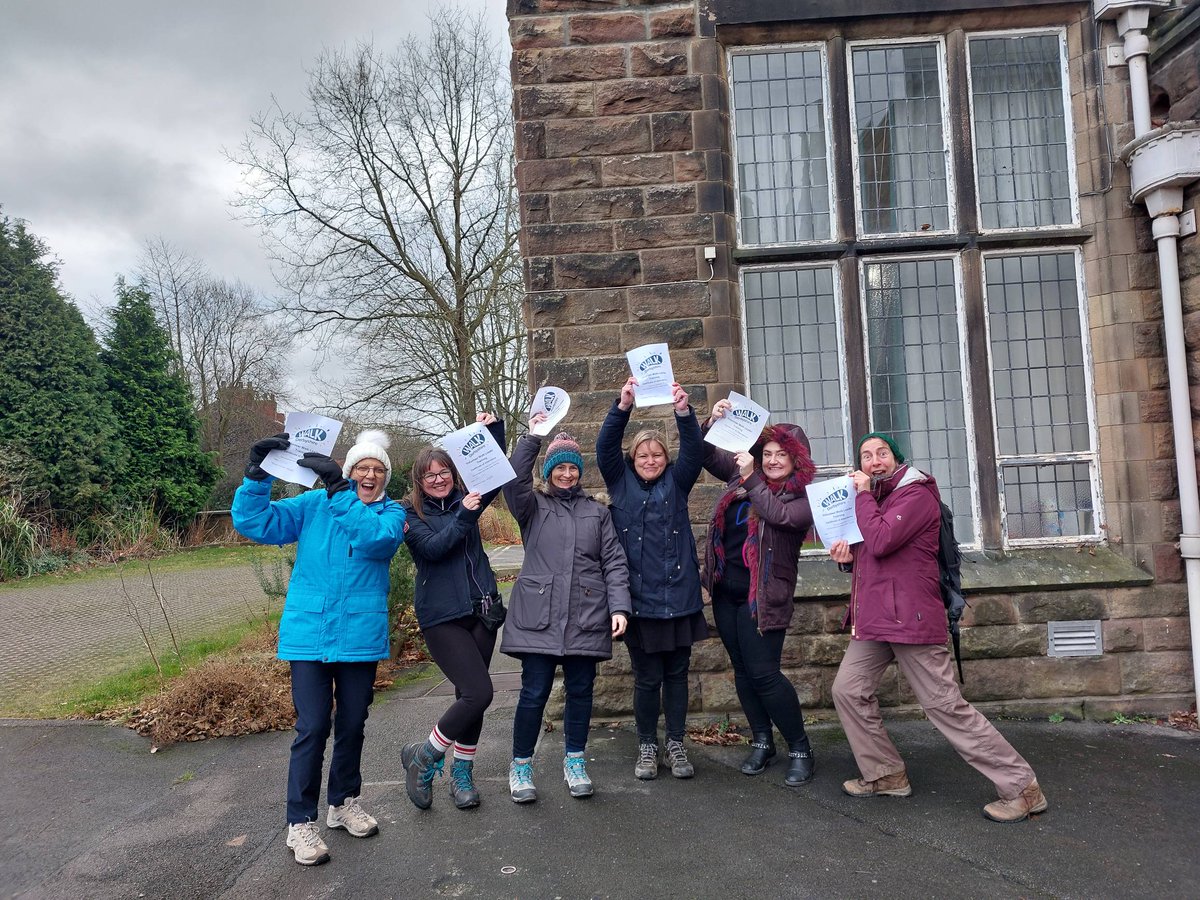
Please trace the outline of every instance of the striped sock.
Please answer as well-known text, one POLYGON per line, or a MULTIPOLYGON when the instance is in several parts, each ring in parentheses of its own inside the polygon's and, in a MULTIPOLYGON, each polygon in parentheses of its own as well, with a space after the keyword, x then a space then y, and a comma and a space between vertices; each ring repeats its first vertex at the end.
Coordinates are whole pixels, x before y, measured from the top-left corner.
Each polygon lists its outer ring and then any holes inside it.
POLYGON ((454 751, 453 755, 455 759, 460 759, 468 761, 473 761, 476 755, 477 745, 465 745, 456 742, 454 745, 454 751))
POLYGON ((444 737, 436 725, 435 725, 428 739, 430 744, 437 750, 444 754, 450 747, 453 743, 453 741, 444 737))

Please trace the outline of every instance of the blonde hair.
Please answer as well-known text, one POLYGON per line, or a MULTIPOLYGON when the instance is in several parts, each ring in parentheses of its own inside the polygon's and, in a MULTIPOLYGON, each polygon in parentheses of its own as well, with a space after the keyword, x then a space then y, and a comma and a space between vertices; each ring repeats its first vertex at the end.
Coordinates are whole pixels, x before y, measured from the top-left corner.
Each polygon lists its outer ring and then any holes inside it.
POLYGON ((667 462, 670 463, 671 459, 670 449, 664 434, 660 431, 656 429, 644 429, 636 434, 630 446, 627 456, 631 464, 638 448, 643 444, 650 441, 658 443, 662 448, 667 458, 667 462))

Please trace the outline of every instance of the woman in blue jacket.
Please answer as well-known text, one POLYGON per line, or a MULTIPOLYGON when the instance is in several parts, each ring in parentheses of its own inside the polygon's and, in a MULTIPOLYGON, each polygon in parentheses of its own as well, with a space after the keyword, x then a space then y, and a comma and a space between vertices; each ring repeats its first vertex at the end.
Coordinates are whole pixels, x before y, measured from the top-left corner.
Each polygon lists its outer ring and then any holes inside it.
POLYGON ((630 376, 608 414, 597 439, 597 462, 611 499, 611 513, 628 562, 633 615, 625 636, 635 678, 634 707, 639 746, 634 775, 640 779, 654 779, 659 768, 657 733, 660 707, 665 719, 666 751, 663 758, 676 778, 691 778, 694 772, 683 743, 688 701, 688 679, 692 644, 710 637, 703 610, 697 552, 688 512, 688 495, 701 473, 704 454, 700 429, 686 392, 677 384, 673 385, 675 422, 679 435, 679 459, 671 461, 663 433, 645 429, 634 436, 628 454, 622 454, 622 442, 634 403, 635 378, 630 376))
POLYGON ((365 724, 372 699, 377 662, 389 656, 387 603, 390 561, 404 538, 405 511, 383 494, 392 472, 384 433, 369 431, 361 434, 341 467, 326 455, 307 453, 299 464, 316 471, 326 488, 271 502, 271 476, 260 467, 268 452, 290 446, 287 433, 261 440, 252 447, 243 482, 232 503, 232 523, 243 536, 262 544, 298 544, 279 632, 279 658, 290 662, 297 735, 291 747, 287 798, 288 845, 301 865, 325 863, 330 857, 316 821, 324 751, 333 722, 334 743, 327 792, 327 827, 344 828, 357 838, 378 833, 378 822, 363 810, 358 800, 362 783, 360 766, 365 724))
MULTIPOLYGON (((445 754, 453 747, 450 795, 459 810, 479 806, 480 796, 473 779, 473 764, 485 713, 494 698, 489 668, 495 645, 500 593, 479 533, 478 521, 483 511, 499 493, 499 488, 484 495, 465 491, 450 456, 441 448, 427 447, 419 451, 412 469, 412 490, 405 502, 407 543, 416 567, 414 610, 432 659, 455 687, 455 701, 440 718, 423 744, 413 743, 403 747, 402 760, 406 770, 406 792, 417 808, 428 809, 432 803, 432 779, 442 770, 445 754)), ((476 421, 485 425, 502 449, 505 445, 504 425, 489 413, 480 413, 476 421)))

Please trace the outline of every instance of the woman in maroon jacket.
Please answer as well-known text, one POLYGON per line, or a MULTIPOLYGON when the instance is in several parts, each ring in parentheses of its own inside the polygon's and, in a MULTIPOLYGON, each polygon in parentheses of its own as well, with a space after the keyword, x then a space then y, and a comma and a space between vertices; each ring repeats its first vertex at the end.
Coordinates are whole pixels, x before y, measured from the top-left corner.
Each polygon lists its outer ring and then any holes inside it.
MULTIPOLYGON (((767 427, 750 452, 734 454, 706 443, 705 469, 729 485, 714 509, 705 555, 704 584, 712 600, 714 621, 734 669, 736 691, 752 732, 751 752, 740 768, 747 775, 760 775, 776 754, 772 728, 773 722, 788 743, 790 764, 784 780, 789 787, 810 783, 815 771, 812 751, 804 727, 801 706, 794 686, 780 670, 784 635, 793 613, 799 549, 813 522, 804 488, 814 475, 807 437, 797 425, 781 424, 767 427)), ((721 418, 731 408, 728 399, 714 404, 712 418, 721 418)))
POLYGON ((891 436, 872 432, 858 442, 860 469, 851 474, 856 488, 856 518, 864 540, 851 547, 843 540, 830 546, 830 556, 844 568, 854 565, 848 616, 852 637, 833 685, 833 700, 862 777, 844 782, 843 791, 853 797, 910 796, 912 791, 902 759, 883 726, 876 691, 884 671, 894 659, 928 717, 964 760, 992 781, 1001 797, 984 808, 984 816, 998 822, 1017 822, 1049 808, 1030 766, 985 717, 964 699, 954 678, 947 643, 947 620, 939 585, 940 494, 933 478, 908 465, 891 436))

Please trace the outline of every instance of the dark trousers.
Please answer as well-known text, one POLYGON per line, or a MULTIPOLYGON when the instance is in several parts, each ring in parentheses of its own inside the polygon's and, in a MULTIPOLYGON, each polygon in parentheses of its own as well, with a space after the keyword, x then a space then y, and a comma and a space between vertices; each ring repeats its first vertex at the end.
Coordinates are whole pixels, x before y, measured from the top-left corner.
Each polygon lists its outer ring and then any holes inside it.
POLYGON ((628 646, 635 680, 634 691, 634 704, 635 722, 640 743, 657 743, 657 728, 660 708, 665 718, 665 732, 667 740, 683 741, 689 693, 688 678, 691 650, 690 645, 669 651, 648 653, 637 647, 628 646))
POLYGON ((527 758, 533 755, 542 726, 544 710, 553 686, 555 671, 561 664, 564 678, 565 702, 563 727, 566 752, 581 752, 586 748, 593 698, 593 686, 598 662, 597 658, 576 656, 560 657, 537 654, 525 654, 522 658, 522 685, 513 724, 513 758, 527 758))
POLYGON ((735 687, 742 707, 754 735, 770 734, 772 721, 792 750, 809 751, 809 743, 804 727, 801 707, 795 687, 781 672, 781 656, 785 634, 783 630, 759 633, 755 622, 750 618, 748 603, 735 603, 718 598, 713 601, 714 622, 730 658, 735 677, 735 687))
POLYGON ((436 725, 444 738, 469 746, 477 745, 483 725, 484 714, 492 702, 494 694, 489 668, 497 635, 486 628, 477 616, 471 615, 422 630, 432 659, 455 687, 456 701, 442 716, 436 725))
POLYGON ((325 745, 332 727, 334 740, 326 800, 332 806, 341 806, 348 797, 358 797, 362 783, 360 767, 365 725, 372 699, 377 662, 324 663, 315 661, 291 661, 292 699, 297 712, 296 737, 291 746, 288 781, 287 820, 289 825, 316 820, 325 745))

